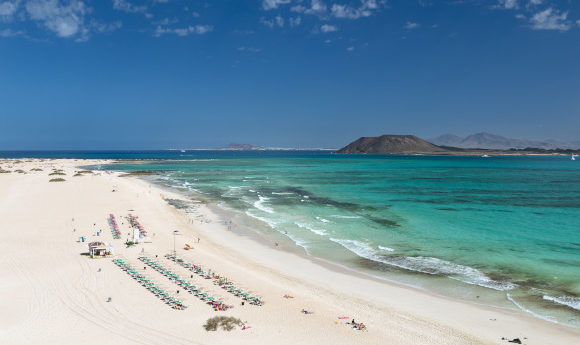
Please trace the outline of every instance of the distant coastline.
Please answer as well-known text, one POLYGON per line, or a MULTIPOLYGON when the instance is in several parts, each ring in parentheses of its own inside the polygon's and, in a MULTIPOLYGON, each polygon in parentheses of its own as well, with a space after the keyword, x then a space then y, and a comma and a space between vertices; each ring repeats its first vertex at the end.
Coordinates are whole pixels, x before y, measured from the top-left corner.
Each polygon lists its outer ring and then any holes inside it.
POLYGON ((522 149, 515 148, 507 149, 491 149, 469 148, 463 148, 448 146, 439 146, 417 137, 413 135, 384 135, 377 137, 362 137, 354 141, 337 151, 337 153, 354 154, 396 154, 419 155, 458 155, 474 156, 479 155, 483 156, 514 155, 572 155, 580 154, 580 150, 566 149, 549 149, 535 148, 531 147, 522 149))

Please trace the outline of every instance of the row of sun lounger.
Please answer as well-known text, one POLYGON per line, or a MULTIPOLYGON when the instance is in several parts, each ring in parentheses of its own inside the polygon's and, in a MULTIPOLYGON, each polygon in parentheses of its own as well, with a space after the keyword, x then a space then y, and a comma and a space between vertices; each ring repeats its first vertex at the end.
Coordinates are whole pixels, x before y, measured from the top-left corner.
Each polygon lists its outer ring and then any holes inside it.
POLYGON ((146 288, 167 304, 173 308, 176 309, 182 310, 186 308, 181 301, 177 299, 151 281, 148 277, 140 273, 122 259, 114 259, 113 262, 117 265, 146 288))
POLYGON ((114 216, 115 215, 111 214, 109 216, 109 223, 111 228, 112 234, 114 239, 120 239, 121 232, 120 234, 120 232, 114 216))
POLYGON ((149 258, 146 256, 142 256, 138 259, 143 262, 168 278, 178 285, 185 289, 187 291, 213 307, 216 311, 221 310, 227 310, 234 306, 227 305, 204 292, 199 288, 187 281, 183 279, 178 275, 165 267, 154 260, 149 258))
POLYGON ((251 296, 249 292, 246 292, 241 289, 237 287, 230 281, 226 278, 215 274, 215 273, 210 274, 203 271, 201 267, 192 263, 189 263, 180 258, 172 254, 168 254, 164 256, 170 260, 175 262, 184 267, 202 276, 207 279, 212 279, 215 285, 217 285, 236 296, 248 301, 251 304, 260 306, 264 304, 264 301, 260 298, 256 296, 251 296))
POLYGON ((138 221, 136 216, 134 216, 131 214, 128 215, 128 220, 131 226, 138 229, 142 235, 146 235, 147 233, 142 226, 138 221))

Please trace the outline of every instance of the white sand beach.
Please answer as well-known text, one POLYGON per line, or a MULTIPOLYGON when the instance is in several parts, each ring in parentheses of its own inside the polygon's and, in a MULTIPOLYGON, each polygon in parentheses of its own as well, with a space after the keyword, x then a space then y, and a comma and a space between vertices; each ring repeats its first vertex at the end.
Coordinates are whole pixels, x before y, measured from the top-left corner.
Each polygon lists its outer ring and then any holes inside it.
POLYGON ((346 270, 320 264, 310 259, 229 231, 223 221, 204 204, 200 204, 194 217, 168 204, 166 200, 184 198, 135 177, 121 177, 122 173, 97 171, 75 175, 85 165, 107 162, 84 160, 6 160, 0 160, 0 167, 11 172, 0 175, 0 344, 334 344, 508 344, 507 339, 520 338, 525 345, 580 344, 580 330, 540 320, 524 312, 481 305, 439 296, 417 289, 350 273, 346 270), (92 259, 87 256, 87 242, 100 241, 114 244, 115 258, 121 258, 183 301, 187 308, 182 310, 173 309, 132 278, 109 258, 92 259), (164 258, 174 248, 174 239, 179 256, 230 279, 239 287, 261 297, 266 304, 262 306, 251 305, 205 279, 164 258), (226 311, 214 311, 210 306, 137 259, 142 255, 147 255, 234 307, 226 311), (127 247, 123 244, 131 230, 125 217, 130 213, 136 215, 153 242, 127 247), (208 318, 224 315, 240 318, 248 328, 209 332, 202 327, 208 318), (114 240, 107 219, 113 213, 118 222, 122 238, 114 240), (348 323, 353 319, 366 325, 368 331, 358 331, 348 323), (48 175, 59 168, 65 175, 48 175), (52 178, 65 178, 64 182, 48 182, 52 178), (179 229, 179 235, 173 237, 173 229, 179 229), (183 250, 187 243, 194 249, 183 250), (78 242, 83 235, 88 241, 78 242), (303 309, 313 312, 304 315, 303 309))

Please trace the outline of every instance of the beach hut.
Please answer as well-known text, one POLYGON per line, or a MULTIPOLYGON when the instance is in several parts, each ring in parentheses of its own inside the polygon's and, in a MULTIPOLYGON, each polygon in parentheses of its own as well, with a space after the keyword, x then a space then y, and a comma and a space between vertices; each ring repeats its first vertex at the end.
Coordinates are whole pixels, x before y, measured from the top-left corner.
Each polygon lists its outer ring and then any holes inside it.
POLYGON ((88 244, 89 248, 89 255, 91 258, 95 258, 106 257, 112 254, 112 248, 104 243, 102 242, 92 242, 88 244))

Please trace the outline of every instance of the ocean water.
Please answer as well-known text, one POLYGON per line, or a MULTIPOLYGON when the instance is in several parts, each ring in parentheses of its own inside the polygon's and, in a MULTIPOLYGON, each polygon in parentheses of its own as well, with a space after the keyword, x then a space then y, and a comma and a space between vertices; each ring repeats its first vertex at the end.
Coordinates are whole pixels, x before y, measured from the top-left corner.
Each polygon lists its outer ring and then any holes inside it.
MULTIPOLYGON (((580 327, 580 163, 564 156, 508 156, 484 158, 478 157, 339 155, 326 152, 273 152, 157 151, 146 153, 98 153, 99 158, 155 159, 147 161, 125 162, 101 168, 127 171, 148 170, 157 172, 157 182, 203 198, 223 209, 234 222, 276 240, 285 239, 305 254, 324 259, 379 278, 393 280, 455 297, 512 308, 518 308, 546 320, 580 327)), ((75 158, 88 158, 85 153, 75 158)))

